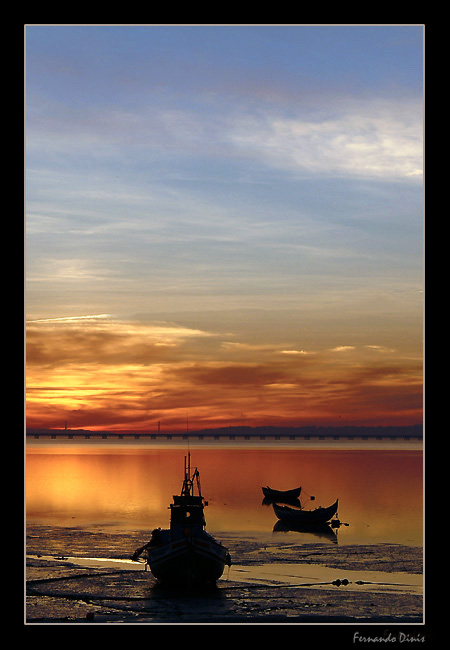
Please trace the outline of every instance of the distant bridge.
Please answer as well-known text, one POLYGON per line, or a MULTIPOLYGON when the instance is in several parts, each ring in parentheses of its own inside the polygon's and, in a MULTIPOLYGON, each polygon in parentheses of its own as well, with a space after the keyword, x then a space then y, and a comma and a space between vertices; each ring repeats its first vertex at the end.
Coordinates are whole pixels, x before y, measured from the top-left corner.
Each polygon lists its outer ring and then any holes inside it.
POLYGON ((390 432, 372 432, 362 433, 358 431, 354 433, 318 432, 310 433, 292 432, 288 433, 284 432, 274 433, 246 432, 245 433, 225 430, 218 432, 199 431, 182 433, 178 432, 166 433, 134 432, 130 433, 103 431, 67 430, 27 431, 26 438, 30 440, 89 440, 130 441, 134 440, 155 441, 171 440, 180 441, 184 440, 201 441, 318 441, 344 441, 348 440, 371 441, 380 441, 385 440, 422 442, 422 433, 410 432, 406 433, 390 432))

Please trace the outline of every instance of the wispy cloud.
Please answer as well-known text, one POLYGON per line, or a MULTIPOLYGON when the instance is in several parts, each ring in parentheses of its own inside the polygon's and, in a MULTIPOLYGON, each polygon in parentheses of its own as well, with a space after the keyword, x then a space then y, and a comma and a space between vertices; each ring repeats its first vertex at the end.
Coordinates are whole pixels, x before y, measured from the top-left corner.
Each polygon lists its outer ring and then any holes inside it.
POLYGON ((87 321, 91 321, 107 319, 111 318, 111 314, 98 314, 94 315, 89 315, 73 316, 53 318, 37 319, 27 321, 27 323, 63 323, 65 322, 70 323, 74 323, 89 320, 87 321))
POLYGON ((376 352, 383 353, 393 353, 397 351, 395 349, 384 346, 378 345, 366 345, 365 347, 376 352))
POLYGON ((353 346, 346 345, 342 346, 338 346, 334 348, 331 349, 332 352, 345 352, 353 350, 355 350, 355 347, 353 346))
POLYGON ((206 158, 240 165, 246 159, 293 174, 303 173, 389 180, 421 179, 423 167, 422 103, 411 99, 386 99, 375 95, 364 100, 355 95, 340 96, 329 92, 304 105, 294 95, 289 103, 260 103, 259 108, 249 110, 237 100, 231 112, 222 111, 218 102, 212 108, 210 97, 200 97, 195 108, 183 103, 168 106, 138 107, 120 111, 105 105, 100 112, 97 107, 90 107, 82 113, 68 111, 55 104, 46 108, 53 115, 50 122, 44 112, 30 118, 28 149, 32 168, 35 152, 42 156, 65 156, 79 162, 80 157, 111 162, 122 160, 131 162, 130 155, 149 164, 157 160, 186 161, 192 171, 192 159, 206 158))
POLYGON ((269 344, 255 344, 235 342, 230 342, 226 341, 221 344, 222 348, 228 351, 237 352, 253 351, 258 352, 274 352, 274 346, 269 344))
POLYGON ((422 173, 422 114, 420 105, 407 102, 382 101, 376 99, 363 103, 348 98, 344 101, 332 101, 332 110, 326 112, 322 110, 316 115, 299 114, 295 117, 271 114, 240 119, 230 137, 237 148, 249 156, 277 168, 298 173, 302 172, 390 180, 396 180, 420 177, 422 173))
POLYGON ((172 349, 181 346, 186 342, 213 336, 207 331, 182 326, 174 323, 164 322, 143 323, 116 321, 107 314, 102 314, 95 316, 84 316, 38 319, 27 322, 27 363, 29 367, 42 364, 50 368, 81 364, 91 366, 130 365, 134 364, 147 366, 169 360, 173 362, 172 349))

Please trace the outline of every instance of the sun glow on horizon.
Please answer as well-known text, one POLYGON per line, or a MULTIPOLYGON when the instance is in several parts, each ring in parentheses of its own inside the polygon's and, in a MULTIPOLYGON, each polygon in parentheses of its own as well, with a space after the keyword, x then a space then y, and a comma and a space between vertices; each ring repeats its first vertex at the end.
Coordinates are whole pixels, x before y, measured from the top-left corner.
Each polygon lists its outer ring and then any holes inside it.
POLYGON ((27 426, 57 428, 65 421, 69 421, 72 428, 148 430, 155 427, 157 421, 164 421, 168 427, 184 430, 187 410, 197 428, 235 424, 263 425, 276 423, 282 425, 358 423, 377 424, 415 423, 421 420, 421 358, 407 360, 395 355, 374 356, 373 346, 342 346, 313 350, 308 355, 296 350, 282 350, 281 346, 226 345, 219 334, 167 323, 138 323, 103 319, 99 320, 44 319, 27 323, 27 426), (351 354, 351 363, 344 353, 351 354))

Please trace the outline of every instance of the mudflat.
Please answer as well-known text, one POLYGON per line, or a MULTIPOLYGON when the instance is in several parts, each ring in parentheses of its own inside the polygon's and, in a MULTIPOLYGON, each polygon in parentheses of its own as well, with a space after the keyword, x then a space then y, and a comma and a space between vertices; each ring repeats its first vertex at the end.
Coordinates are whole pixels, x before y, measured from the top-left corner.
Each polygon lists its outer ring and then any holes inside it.
POLYGON ((132 552, 142 541, 142 531, 93 530, 52 526, 28 525, 27 530, 26 596, 25 620, 27 624, 98 624, 127 623, 178 624, 383 623, 419 624, 423 622, 422 565, 422 548, 395 544, 353 545, 323 544, 297 544, 290 538, 271 538, 261 535, 220 534, 220 541, 229 548, 233 564, 215 585, 189 591, 161 586, 143 564, 129 561, 132 552))

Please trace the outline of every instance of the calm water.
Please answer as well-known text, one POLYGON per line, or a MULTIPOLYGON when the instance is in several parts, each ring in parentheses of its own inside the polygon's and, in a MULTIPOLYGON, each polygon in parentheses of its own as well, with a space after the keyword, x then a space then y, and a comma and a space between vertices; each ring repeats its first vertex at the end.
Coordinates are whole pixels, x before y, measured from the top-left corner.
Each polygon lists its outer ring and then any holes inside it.
MULTIPOLYGON (((350 526, 341 526, 338 532, 339 544, 397 543, 418 546, 422 545, 423 516, 422 493, 422 451, 378 450, 260 449, 222 449, 196 449, 191 452, 191 464, 199 468, 203 493, 209 504, 205 511, 208 531, 214 534, 231 533, 289 535, 296 541, 321 541, 308 533, 291 532, 287 533, 272 532, 276 521, 272 507, 264 505, 261 487, 267 485, 279 489, 288 489, 301 485, 306 494, 316 496, 310 507, 327 506, 339 498, 339 519, 350 526)), ((67 526, 85 526, 104 525, 148 529, 158 526, 167 527, 169 522, 169 505, 173 494, 179 493, 183 479, 185 450, 172 449, 144 450, 100 450, 93 452, 50 450, 27 451, 26 464, 26 498, 27 518, 28 522, 67 526)))

